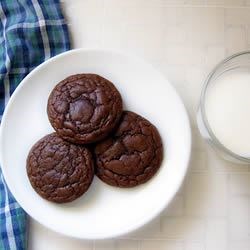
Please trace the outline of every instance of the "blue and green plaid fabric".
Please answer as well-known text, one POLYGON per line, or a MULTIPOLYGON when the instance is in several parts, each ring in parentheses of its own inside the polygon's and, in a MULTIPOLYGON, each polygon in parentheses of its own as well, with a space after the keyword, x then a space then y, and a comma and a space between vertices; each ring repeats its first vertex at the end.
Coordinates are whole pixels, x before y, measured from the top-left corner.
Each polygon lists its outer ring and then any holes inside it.
MULTIPOLYGON (((42 62, 51 57, 70 49, 70 42, 66 23, 61 10, 59 0, 0 0, 0 96, 0 113, 1 117, 5 107, 12 93, 23 78, 33 69, 42 62)), ((8 189, 5 182, 0 169, 0 250, 19 250, 26 249, 27 245, 26 224, 26 217, 25 213, 16 201, 8 189)))

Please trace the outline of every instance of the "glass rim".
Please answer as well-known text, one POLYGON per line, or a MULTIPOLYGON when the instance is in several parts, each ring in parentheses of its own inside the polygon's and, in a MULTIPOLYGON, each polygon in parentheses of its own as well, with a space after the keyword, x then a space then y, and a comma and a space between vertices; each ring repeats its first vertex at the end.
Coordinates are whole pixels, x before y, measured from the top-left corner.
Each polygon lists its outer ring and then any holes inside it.
POLYGON ((208 133, 211 138, 211 143, 216 147, 226 154, 240 161, 247 162, 245 163, 250 163, 250 157, 245 157, 236 153, 235 153, 222 144, 218 138, 217 138, 212 130, 208 121, 205 109, 205 100, 208 87, 211 82, 211 79, 220 67, 221 67, 226 63, 238 57, 245 55, 250 55, 250 50, 247 50, 242 52, 236 53, 226 58, 216 65, 208 75, 205 80, 203 85, 200 99, 199 103, 199 107, 201 112, 201 116, 208 133))

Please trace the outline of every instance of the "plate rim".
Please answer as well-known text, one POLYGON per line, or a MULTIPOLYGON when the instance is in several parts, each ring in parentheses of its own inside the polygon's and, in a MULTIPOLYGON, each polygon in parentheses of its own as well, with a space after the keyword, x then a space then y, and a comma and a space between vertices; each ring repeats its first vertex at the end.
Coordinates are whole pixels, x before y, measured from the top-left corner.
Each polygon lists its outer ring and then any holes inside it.
POLYGON ((190 162, 192 150, 192 136, 190 120, 188 114, 187 110, 181 98, 175 88, 168 79, 165 75, 150 63, 142 58, 131 53, 115 49, 108 49, 86 48, 80 48, 67 51, 50 58, 39 65, 34 69, 22 80, 13 93, 10 98, 5 108, 2 118, 0 129, 0 162, 3 176, 6 183, 9 189, 13 195, 16 200, 20 205, 25 212, 36 221, 42 225, 62 235, 69 236, 73 238, 79 239, 90 240, 101 240, 115 238, 136 231, 145 225, 149 223, 166 209, 167 207, 176 195, 176 194, 182 185, 188 170, 190 162), (8 114, 8 112, 11 108, 14 103, 15 99, 19 92, 23 87, 26 81, 31 77, 36 74, 36 72, 50 63, 68 55, 69 54, 80 53, 84 52, 109 53, 132 59, 137 63, 141 63, 149 67, 163 78, 169 84, 176 96, 182 108, 186 126, 187 126, 187 155, 185 167, 180 176, 178 181, 178 185, 176 185, 175 190, 163 204, 156 209, 145 219, 141 220, 121 232, 114 232, 110 234, 87 237, 82 236, 74 234, 64 230, 60 230, 51 224, 46 223, 38 218, 32 217, 34 216, 27 212, 28 209, 22 207, 19 199, 14 196, 15 192, 10 181, 4 177, 7 176, 4 165, 3 144, 3 133, 8 114))

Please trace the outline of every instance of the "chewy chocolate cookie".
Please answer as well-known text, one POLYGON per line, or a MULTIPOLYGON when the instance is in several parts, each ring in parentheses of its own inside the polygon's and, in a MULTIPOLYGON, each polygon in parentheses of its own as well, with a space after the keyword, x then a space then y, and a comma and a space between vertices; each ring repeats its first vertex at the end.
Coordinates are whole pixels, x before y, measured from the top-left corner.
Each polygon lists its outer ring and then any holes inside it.
POLYGON ((156 173, 160 166, 163 156, 163 150, 161 138, 155 126, 154 126, 147 120, 132 112, 124 111, 119 125, 115 132, 108 138, 101 142, 95 147, 96 173, 101 180, 110 185, 122 187, 133 187, 146 182, 156 173))
POLYGON ((122 113, 122 99, 120 94, 113 84, 105 78, 95 74, 76 74, 68 77, 55 86, 48 99, 47 111, 50 122, 60 137, 72 143, 83 144, 92 143, 100 140, 106 137, 118 123, 122 113))
POLYGON ((52 133, 39 140, 32 148, 29 153, 27 160, 27 172, 31 185, 39 195, 48 200, 58 203, 63 203, 73 201, 87 191, 93 179, 94 173, 94 167, 91 153, 84 147, 68 143, 60 138, 56 133, 52 133))

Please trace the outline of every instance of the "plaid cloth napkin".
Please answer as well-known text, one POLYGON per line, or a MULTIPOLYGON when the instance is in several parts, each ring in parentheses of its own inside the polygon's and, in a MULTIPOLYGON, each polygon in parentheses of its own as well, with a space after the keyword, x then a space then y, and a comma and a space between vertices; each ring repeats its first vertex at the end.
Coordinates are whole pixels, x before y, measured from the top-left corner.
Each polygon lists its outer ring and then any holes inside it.
MULTIPOLYGON (((23 78, 33 69, 38 65, 47 59, 55 55, 70 49, 69 37, 66 23, 62 14, 59 0, 0 0, 0 93, 0 113, 1 117, 5 107, 12 93, 23 78)), ((8 189, 5 182, 0 168, 0 250, 19 250, 26 249, 27 245, 26 234, 27 230, 26 223, 26 217, 25 213, 16 201, 8 189)))

